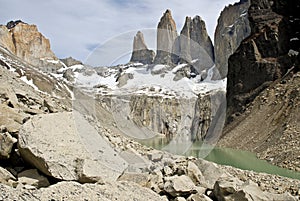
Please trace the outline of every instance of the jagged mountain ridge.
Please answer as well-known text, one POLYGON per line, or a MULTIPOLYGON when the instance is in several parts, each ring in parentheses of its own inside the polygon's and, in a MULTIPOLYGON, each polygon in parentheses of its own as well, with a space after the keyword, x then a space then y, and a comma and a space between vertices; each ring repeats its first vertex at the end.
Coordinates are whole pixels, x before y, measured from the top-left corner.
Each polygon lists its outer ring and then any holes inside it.
POLYGON ((214 64, 214 49, 210 38, 207 33, 205 22, 198 15, 192 19, 191 17, 186 17, 184 26, 178 36, 175 20, 172 17, 171 11, 167 10, 161 18, 157 28, 157 45, 155 58, 154 56, 148 49, 144 41, 142 33, 139 31, 134 39, 133 52, 131 60, 133 62, 139 61, 145 64, 162 64, 171 66, 175 66, 180 63, 192 64, 193 67, 198 75, 201 71, 210 69, 214 64), (144 42, 140 43, 136 43, 138 39, 144 42))

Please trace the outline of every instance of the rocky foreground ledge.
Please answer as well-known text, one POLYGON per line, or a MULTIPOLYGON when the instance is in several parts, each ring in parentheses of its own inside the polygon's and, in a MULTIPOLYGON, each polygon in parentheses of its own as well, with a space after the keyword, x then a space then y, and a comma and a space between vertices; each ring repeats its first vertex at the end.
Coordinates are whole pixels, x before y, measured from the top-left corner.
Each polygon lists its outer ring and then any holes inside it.
POLYGON ((27 121, 20 130, 18 140, 18 153, 33 169, 14 174, 1 167, 0 171, 1 191, 0 200, 87 200, 208 200, 288 200, 295 201, 299 199, 299 193, 300 181, 267 174, 260 174, 249 171, 244 171, 229 167, 220 166, 210 162, 192 157, 178 156, 148 148, 117 133, 116 129, 104 127, 92 117, 75 112, 57 112, 59 113, 37 115, 27 121))

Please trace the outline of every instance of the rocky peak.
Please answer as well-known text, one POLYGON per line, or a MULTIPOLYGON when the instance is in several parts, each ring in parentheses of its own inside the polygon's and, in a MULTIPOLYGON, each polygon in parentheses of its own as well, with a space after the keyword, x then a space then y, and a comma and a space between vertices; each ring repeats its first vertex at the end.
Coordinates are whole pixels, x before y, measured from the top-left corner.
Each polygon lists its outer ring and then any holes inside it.
POLYGON ((144 37, 142 32, 138 31, 135 37, 134 38, 133 49, 134 51, 143 49, 147 49, 147 46, 145 42, 144 37))
POLYGON ((235 5, 230 5, 224 8, 220 15, 218 19, 218 23, 216 28, 214 41, 215 49, 214 48, 215 54, 215 65, 217 70, 214 74, 214 79, 221 79, 227 76, 228 63, 228 59, 230 55, 232 55, 239 46, 242 41, 248 36, 249 36, 251 31, 248 18, 248 13, 247 13, 249 5, 250 5, 249 0, 241 0, 240 2, 233 4, 235 5))
POLYGON ((67 57, 69 58, 60 59, 61 63, 62 62, 68 67, 75 65, 82 65, 83 63, 82 62, 75 59, 71 57, 67 57))
POLYGON ((173 47, 178 34, 177 35, 176 25, 174 20, 172 17, 171 12, 170 10, 166 10, 166 11, 161 18, 157 28, 157 52, 154 63, 159 64, 172 64, 173 47))
POLYGON ((213 65, 214 55, 213 45, 211 40, 207 32, 205 23, 200 16, 197 16, 192 19, 191 17, 186 17, 185 23, 183 28, 180 34, 180 48, 179 52, 180 62, 185 62, 189 63, 193 60, 197 59, 200 60, 198 64, 203 64, 202 68, 196 68, 200 73, 204 68, 208 68, 213 65))
POLYGON ((130 60, 132 62, 140 62, 144 64, 150 64, 153 62, 155 54, 154 51, 148 49, 148 48, 145 42, 144 37, 142 32, 138 31, 135 37, 134 36, 133 47, 133 51, 132 56, 130 60))
POLYGON ((18 21, 13 21, 9 22, 6 26, 0 26, 0 45, 4 47, 17 56, 22 59, 34 66, 39 68, 45 71, 52 71, 58 68, 62 67, 62 65, 57 58, 50 48, 50 43, 48 39, 39 32, 36 25, 30 25, 25 23, 20 20, 16 20, 18 21))

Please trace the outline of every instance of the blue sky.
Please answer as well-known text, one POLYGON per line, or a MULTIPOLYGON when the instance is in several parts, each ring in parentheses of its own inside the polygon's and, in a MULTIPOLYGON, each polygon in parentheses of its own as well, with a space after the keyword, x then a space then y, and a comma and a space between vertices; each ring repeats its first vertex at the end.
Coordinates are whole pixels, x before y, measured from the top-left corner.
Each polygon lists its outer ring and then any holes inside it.
MULTIPOLYGON (((155 30, 160 18, 166 9, 171 9, 173 17, 176 21, 178 33, 181 30, 186 16, 193 16, 198 15, 205 21, 209 35, 213 38, 214 29, 217 23, 218 16, 225 6, 237 2, 234 0, 171 0, 167 1, 157 0, 78 0, 49 0, 45 1, 35 0, 0 0, 1 9, 0 24, 6 24, 8 21, 20 19, 30 24, 36 24, 40 32, 51 40, 51 48, 59 58, 64 58, 70 56, 85 62, 92 50, 96 47, 109 41, 113 38, 123 33, 129 33, 133 36, 138 30, 151 29, 155 30)), ((149 47, 153 48, 150 39, 145 36, 147 42, 149 47)), ((127 49, 132 47, 132 41, 129 41, 130 46, 127 49)))

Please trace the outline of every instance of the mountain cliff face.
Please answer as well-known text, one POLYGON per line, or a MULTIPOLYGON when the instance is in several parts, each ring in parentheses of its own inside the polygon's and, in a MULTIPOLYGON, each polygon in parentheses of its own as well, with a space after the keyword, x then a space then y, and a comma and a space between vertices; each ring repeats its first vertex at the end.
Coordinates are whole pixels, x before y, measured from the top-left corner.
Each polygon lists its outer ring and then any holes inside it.
POLYGON ((55 55, 50 48, 50 44, 49 40, 44 37, 37 29, 36 25, 30 25, 25 23, 21 21, 17 21, 15 22, 11 21, 5 26, 1 24, 0 31, 1 36, 0 45, 6 48, 10 51, 17 56, 30 64, 46 71, 50 71, 55 70, 63 66, 59 61, 55 55))
POLYGON ((228 66, 228 60, 229 56, 233 54, 239 46, 244 39, 249 36, 251 31, 248 18, 248 9, 250 5, 250 0, 241 0, 240 2, 233 5, 228 6, 221 12, 215 32, 214 44, 215 46, 215 58, 216 56, 215 63, 216 69, 214 77, 214 79, 222 79, 227 76, 228 66))
POLYGON ((272 1, 266 0, 262 1, 258 0, 252 0, 249 8, 248 13, 251 30, 251 35, 242 41, 237 50, 229 57, 228 64, 227 89, 227 125, 224 132, 224 137, 220 140, 219 144, 226 147, 245 149, 257 153, 259 157, 266 159, 270 162, 277 165, 299 171, 299 135, 300 131, 299 124, 299 70, 300 58, 299 54, 300 48, 299 42, 300 36, 300 16, 299 12, 300 5, 300 1, 284 1, 278 0, 272 1))
POLYGON ((142 32, 138 31, 135 37, 134 38, 133 45, 133 49, 132 56, 130 60, 130 62, 139 62, 145 64, 152 64, 155 56, 155 52, 151 50, 149 50, 145 42, 144 37, 142 32))
POLYGON ((227 90, 228 116, 230 121, 231 115, 242 112, 245 108, 247 103, 251 102, 255 97, 259 93, 271 83, 275 80, 282 78, 289 69, 297 68, 299 56, 299 46, 295 45, 299 39, 299 23, 298 16, 292 12, 284 13, 278 12, 281 10, 286 10, 294 8, 296 9, 299 3, 292 1, 288 3, 280 4, 281 1, 257 1, 252 1, 248 12, 251 30, 251 35, 243 41, 239 47, 232 56, 228 59, 228 77, 227 90))

